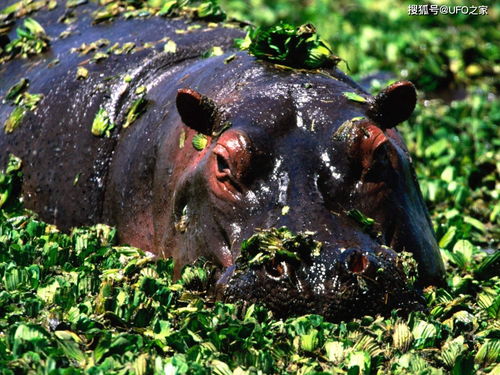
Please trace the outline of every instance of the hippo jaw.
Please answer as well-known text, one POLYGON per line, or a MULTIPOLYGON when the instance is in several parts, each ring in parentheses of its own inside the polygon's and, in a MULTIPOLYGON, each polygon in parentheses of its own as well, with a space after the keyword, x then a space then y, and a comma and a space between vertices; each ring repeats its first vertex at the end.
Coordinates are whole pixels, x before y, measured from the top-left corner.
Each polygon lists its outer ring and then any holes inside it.
MULTIPOLYGON (((425 309, 425 302, 419 292, 415 290, 410 279, 403 268, 402 259, 388 247, 380 246, 375 250, 364 251, 358 248, 322 248, 321 244, 313 240, 311 232, 297 235, 297 240, 306 242, 305 247, 297 258, 281 254, 253 264, 246 256, 239 257, 235 266, 229 267, 219 281, 218 297, 228 302, 245 301, 245 303, 262 303, 273 311, 278 318, 292 315, 319 314, 331 321, 337 321, 374 314, 388 315, 392 310, 397 309, 403 313, 425 309), (317 247, 317 253, 307 253, 307 247, 317 247)), ((289 233, 285 227, 261 232, 262 233, 289 233)), ((416 271, 410 267, 405 271, 410 273, 416 271)))

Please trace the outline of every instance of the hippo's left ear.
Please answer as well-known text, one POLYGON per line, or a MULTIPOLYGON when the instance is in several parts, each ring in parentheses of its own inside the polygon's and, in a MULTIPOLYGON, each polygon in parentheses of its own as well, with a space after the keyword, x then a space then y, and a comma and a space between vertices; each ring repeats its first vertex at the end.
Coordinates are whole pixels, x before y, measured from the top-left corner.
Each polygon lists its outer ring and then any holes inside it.
POLYGON ((182 120, 186 125, 200 133, 207 135, 211 135, 213 131, 213 127, 217 113, 217 108, 215 103, 209 98, 192 89, 183 88, 178 90, 176 101, 176 106, 182 120))
POLYGON ((375 97, 373 99, 370 104, 367 115, 383 129, 391 128, 400 123, 408 119, 412 113, 415 107, 417 98, 416 94, 416 90, 413 84, 408 81, 400 81, 391 85, 386 88, 375 97))

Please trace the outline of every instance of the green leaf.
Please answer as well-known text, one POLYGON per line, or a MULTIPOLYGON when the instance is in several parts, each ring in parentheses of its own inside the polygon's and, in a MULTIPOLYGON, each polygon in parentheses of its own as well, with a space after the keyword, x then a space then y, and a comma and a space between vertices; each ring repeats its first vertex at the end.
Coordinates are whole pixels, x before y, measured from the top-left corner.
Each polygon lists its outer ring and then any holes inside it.
POLYGON ((460 266, 461 268, 465 268, 466 267, 471 263, 473 254, 474 247, 473 246, 468 240, 458 240, 455 244, 453 248, 453 252, 455 255, 459 255, 462 259, 460 266))
POLYGON ((344 359, 346 354, 345 350, 344 345, 342 342, 336 341, 329 341, 324 344, 325 349, 328 360, 332 362, 337 365, 343 362, 344 359))
POLYGON ((353 219, 357 222, 366 230, 370 230, 376 222, 375 221, 375 220, 366 216, 360 211, 356 209, 352 209, 354 210, 349 210, 347 213, 348 216, 353 219))
POLYGON ((371 363, 371 358, 369 354, 365 352, 361 351, 351 352, 348 356, 347 368, 349 369, 349 374, 353 373, 362 374, 366 374, 370 373, 371 363))
POLYGON ((89 72, 85 67, 80 66, 77 68, 76 79, 81 80, 83 80, 87 79, 89 72))
POLYGON ((169 53, 176 53, 177 51, 177 44, 172 40, 168 40, 166 44, 165 42, 164 48, 164 52, 169 53))
POLYGON ((28 109, 23 106, 16 106, 4 124, 4 130, 6 134, 12 133, 12 132, 16 130, 21 123, 22 120, 28 111, 28 109))
POLYGON ((367 99, 358 94, 354 92, 343 92, 343 95, 348 99, 356 102, 363 103, 367 102, 367 99))
POLYGON ((114 125, 109 118, 107 111, 103 108, 100 108, 96 114, 92 126, 91 131, 93 135, 100 137, 104 136, 109 137, 111 136, 111 132, 114 128, 114 125))
POLYGON ((484 280, 499 275, 500 265, 500 251, 496 251, 492 254, 491 254, 484 258, 474 272, 476 277, 484 280))
POLYGON ((457 230, 458 229, 454 226, 450 226, 447 231, 440 240, 439 243, 439 247, 442 248, 447 248, 448 246, 453 240, 456 234, 457 230))
POLYGON ((199 151, 202 151, 207 145, 208 144, 208 140, 206 136, 202 134, 196 134, 193 138, 192 140, 192 144, 195 149, 199 151))
POLYGON ((301 350, 308 352, 312 352, 317 348, 319 340, 318 339, 318 330, 314 329, 309 330, 307 333, 300 336, 300 346, 301 350))
POLYGON ((497 362, 500 360, 500 340, 496 339, 486 340, 480 347, 475 357, 475 362, 482 366, 486 366, 489 364, 497 362))
POLYGON ((29 80, 25 78, 21 78, 21 79, 18 83, 11 87, 9 89, 6 95, 5 96, 5 100, 13 102, 17 105, 17 99, 20 95, 22 92, 26 90, 29 84, 29 80))
POLYGON ((281 24, 270 27, 262 27, 250 30, 244 40, 239 40, 237 43, 240 49, 248 50, 248 52, 258 58, 271 61, 282 65, 299 68, 315 69, 325 67, 335 67, 341 59, 333 55, 331 48, 328 43, 319 37, 314 26, 310 24, 306 24, 296 28, 287 24, 281 24))
POLYGON ((136 121, 137 118, 146 111, 147 104, 148 102, 144 97, 140 97, 133 102, 127 112, 126 120, 124 124, 123 123, 123 128, 126 128, 136 121))
POLYGON ((441 353, 441 357, 443 361, 449 368, 453 368, 458 356, 463 353, 467 349, 467 345, 464 345, 464 336, 460 336, 450 341, 448 341, 442 346, 441 353))
POLYGON ((214 46, 212 47, 202 55, 203 58, 207 58, 215 56, 220 56, 224 54, 224 50, 219 46, 214 46))
POLYGON ((45 31, 43 27, 35 20, 31 18, 27 18, 24 22, 24 27, 31 33, 37 36, 46 36, 45 31))
POLYGON ((413 340, 413 335, 409 328, 407 324, 402 322, 400 322, 395 324, 394 331, 392 336, 394 347, 402 352, 406 352, 409 348, 413 340))
POLYGON ((211 363, 211 367, 214 374, 219 375, 231 375, 233 374, 229 367, 226 363, 219 360, 213 360, 211 363))
POLYGON ((438 332, 435 326, 422 320, 418 320, 412 330, 414 338, 413 348, 421 349, 433 346, 437 337, 438 332))

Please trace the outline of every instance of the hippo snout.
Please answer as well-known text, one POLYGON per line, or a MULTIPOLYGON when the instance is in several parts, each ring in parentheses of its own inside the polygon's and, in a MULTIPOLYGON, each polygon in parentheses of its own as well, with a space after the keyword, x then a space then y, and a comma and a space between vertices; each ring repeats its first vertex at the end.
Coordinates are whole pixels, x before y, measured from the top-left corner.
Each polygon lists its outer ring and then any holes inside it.
POLYGON ((388 314, 394 309, 399 309, 404 313, 425 308, 422 296, 413 286, 402 266, 401 257, 389 247, 379 246, 374 249, 322 247, 308 235, 300 237, 291 239, 280 244, 275 239, 268 242, 262 241, 253 241, 242 253, 236 264, 225 277, 223 299, 229 302, 241 300, 251 303, 261 302, 268 307, 278 316, 287 316, 313 313, 322 315, 333 322, 369 314, 388 314), (316 247, 316 251, 307 251, 307 245, 316 247))

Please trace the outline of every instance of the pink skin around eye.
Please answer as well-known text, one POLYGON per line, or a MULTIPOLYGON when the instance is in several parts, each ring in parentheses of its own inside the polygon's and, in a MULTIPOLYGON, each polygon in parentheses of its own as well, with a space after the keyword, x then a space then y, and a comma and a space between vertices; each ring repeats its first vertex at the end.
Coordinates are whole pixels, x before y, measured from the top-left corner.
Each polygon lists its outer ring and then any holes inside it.
POLYGON ((360 146, 361 150, 361 156, 362 164, 363 168, 367 169, 371 166, 372 160, 373 152, 384 143, 388 142, 388 138, 380 128, 373 124, 370 124, 365 127, 365 129, 368 133, 368 137, 363 139, 360 146))
POLYGON ((236 131, 226 131, 218 140, 211 157, 209 170, 210 170, 209 182, 213 192, 221 198, 236 201, 241 199, 241 193, 245 188, 240 181, 242 176, 248 167, 250 160, 250 156, 248 148, 249 143, 244 135, 236 131), (227 165, 221 171, 220 166, 221 162, 227 165), (221 158, 220 162, 217 158, 221 158))

